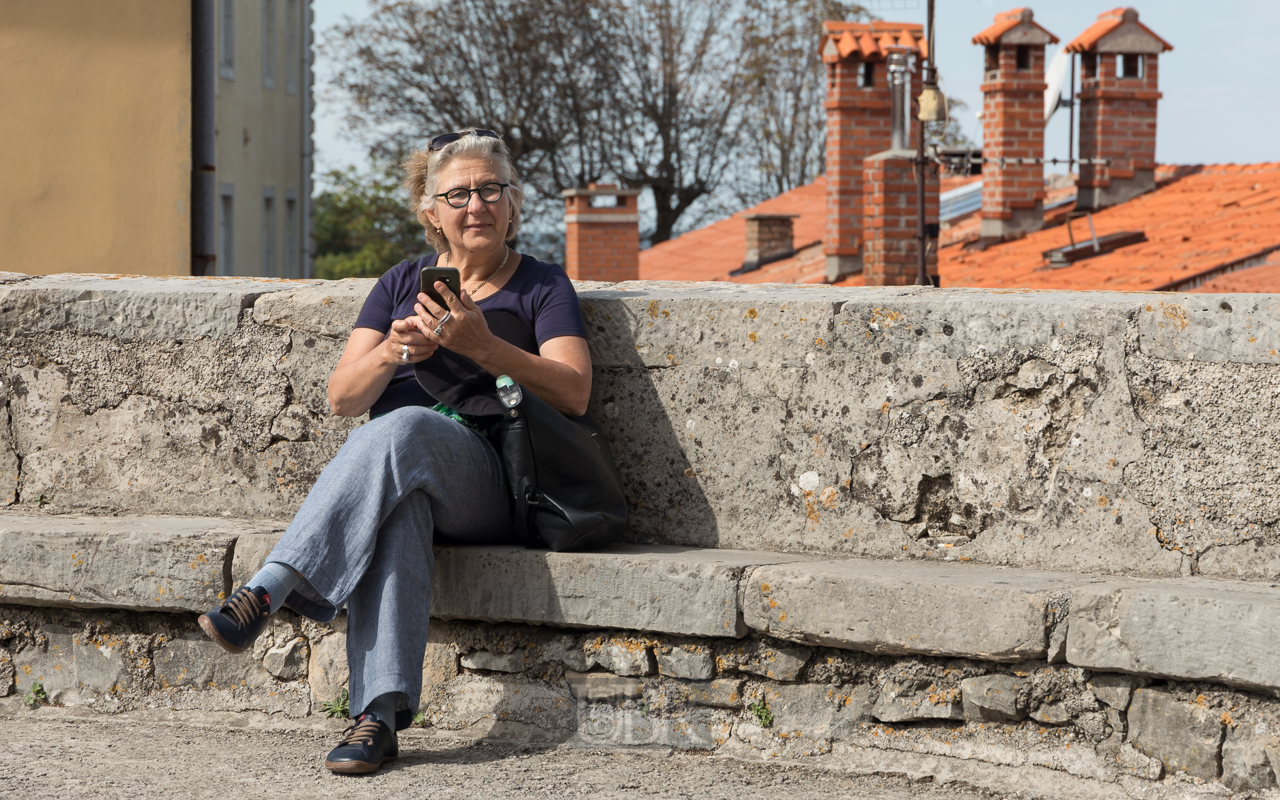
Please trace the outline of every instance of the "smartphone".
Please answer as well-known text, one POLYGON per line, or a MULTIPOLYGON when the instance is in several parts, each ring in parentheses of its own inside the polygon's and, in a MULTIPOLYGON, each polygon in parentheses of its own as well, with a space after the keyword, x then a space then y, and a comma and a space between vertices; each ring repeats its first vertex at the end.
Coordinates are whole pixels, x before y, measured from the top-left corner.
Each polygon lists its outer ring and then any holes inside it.
POLYGON ((427 266, 420 269, 420 291, 426 294, 442 308, 448 309, 448 305, 434 286, 437 281, 442 282, 453 292, 455 296, 460 296, 461 287, 460 274, 457 268, 427 266))

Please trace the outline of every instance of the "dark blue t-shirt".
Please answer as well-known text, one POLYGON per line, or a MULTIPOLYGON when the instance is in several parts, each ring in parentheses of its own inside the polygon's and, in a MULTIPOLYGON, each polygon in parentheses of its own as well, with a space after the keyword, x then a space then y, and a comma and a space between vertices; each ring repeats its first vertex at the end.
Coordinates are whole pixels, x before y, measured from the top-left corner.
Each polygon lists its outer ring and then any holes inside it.
MULTIPOLYGON (((578 299, 569 278, 559 266, 540 262, 528 256, 520 256, 517 269, 501 290, 477 302, 493 329, 494 316, 503 317, 503 312, 518 318, 532 332, 538 346, 551 339, 562 336, 586 337, 578 299)), ((402 262, 381 277, 366 300, 354 327, 375 329, 386 335, 393 320, 412 316, 419 288, 419 272, 422 267, 436 265, 438 254, 415 260, 402 262)), ((370 410, 372 417, 409 405, 435 406, 437 401, 416 381, 414 365, 405 365, 398 368, 389 385, 370 410)), ((436 360, 434 355, 424 365, 436 360)))

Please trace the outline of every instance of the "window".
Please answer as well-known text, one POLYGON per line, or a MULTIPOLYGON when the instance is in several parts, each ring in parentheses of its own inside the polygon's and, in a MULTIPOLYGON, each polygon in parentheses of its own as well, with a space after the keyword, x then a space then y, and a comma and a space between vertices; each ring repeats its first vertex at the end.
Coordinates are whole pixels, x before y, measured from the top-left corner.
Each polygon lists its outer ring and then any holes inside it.
POLYGON ((995 71, 999 69, 999 45, 995 44, 985 46, 985 71, 995 71))
POLYGON ((1117 56, 1117 71, 1118 77, 1126 79, 1141 79, 1143 76, 1143 59, 1141 54, 1122 54, 1117 56))
POLYGON ((273 188, 265 188, 263 194, 262 235, 262 264, 261 275, 268 277, 278 277, 277 248, 277 231, 275 209, 275 194, 273 188))
POLYGON ((874 62, 861 62, 858 71, 857 87, 861 88, 872 88, 874 84, 874 62))
POLYGON ((234 187, 229 184, 222 184, 219 191, 220 197, 219 209, 218 234, 217 275, 226 276, 234 275, 234 187))
POLYGON ((1029 45, 1016 45, 1016 69, 1022 71, 1031 70, 1031 49, 1029 45))
POLYGON ((298 0, 286 0, 285 7, 286 42, 285 67, 286 92, 296 95, 299 91, 301 58, 301 20, 300 9, 298 0))
POLYGON ((262 54, 263 62, 263 88, 274 89, 276 85, 277 61, 276 5, 274 0, 262 0, 263 18, 262 30, 263 42, 262 54))
POLYGON ((228 80, 234 80, 234 49, 235 37, 234 14, 234 0, 220 0, 221 9, 220 20, 220 58, 219 71, 222 78, 228 80))
POLYGON ((1082 56, 1082 71, 1083 79, 1096 79, 1098 62, 1096 53, 1084 53, 1082 56))
POLYGON ((298 195, 296 190, 289 189, 285 194, 285 272, 284 277, 294 279, 302 278, 299 255, 299 242, 298 195))

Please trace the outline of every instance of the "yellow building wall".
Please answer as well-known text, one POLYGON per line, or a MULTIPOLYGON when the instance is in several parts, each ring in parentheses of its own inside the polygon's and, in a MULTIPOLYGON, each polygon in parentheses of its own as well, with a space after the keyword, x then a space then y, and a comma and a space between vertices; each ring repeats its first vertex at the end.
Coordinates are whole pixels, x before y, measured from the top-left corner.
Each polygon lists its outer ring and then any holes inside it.
POLYGON ((0 0, 0 270, 26 273, 91 272, 147 274, 190 274, 190 94, 191 88, 190 1, 175 0, 0 0))

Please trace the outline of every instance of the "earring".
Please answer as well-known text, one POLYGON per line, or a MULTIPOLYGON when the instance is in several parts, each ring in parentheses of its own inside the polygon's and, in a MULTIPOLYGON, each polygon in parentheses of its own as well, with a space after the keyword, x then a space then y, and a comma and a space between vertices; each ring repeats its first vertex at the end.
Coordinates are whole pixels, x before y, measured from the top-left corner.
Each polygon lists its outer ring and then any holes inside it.
POLYGON ((438 227, 437 226, 436 231, 437 235, 440 236, 442 235, 442 229, 438 227))

